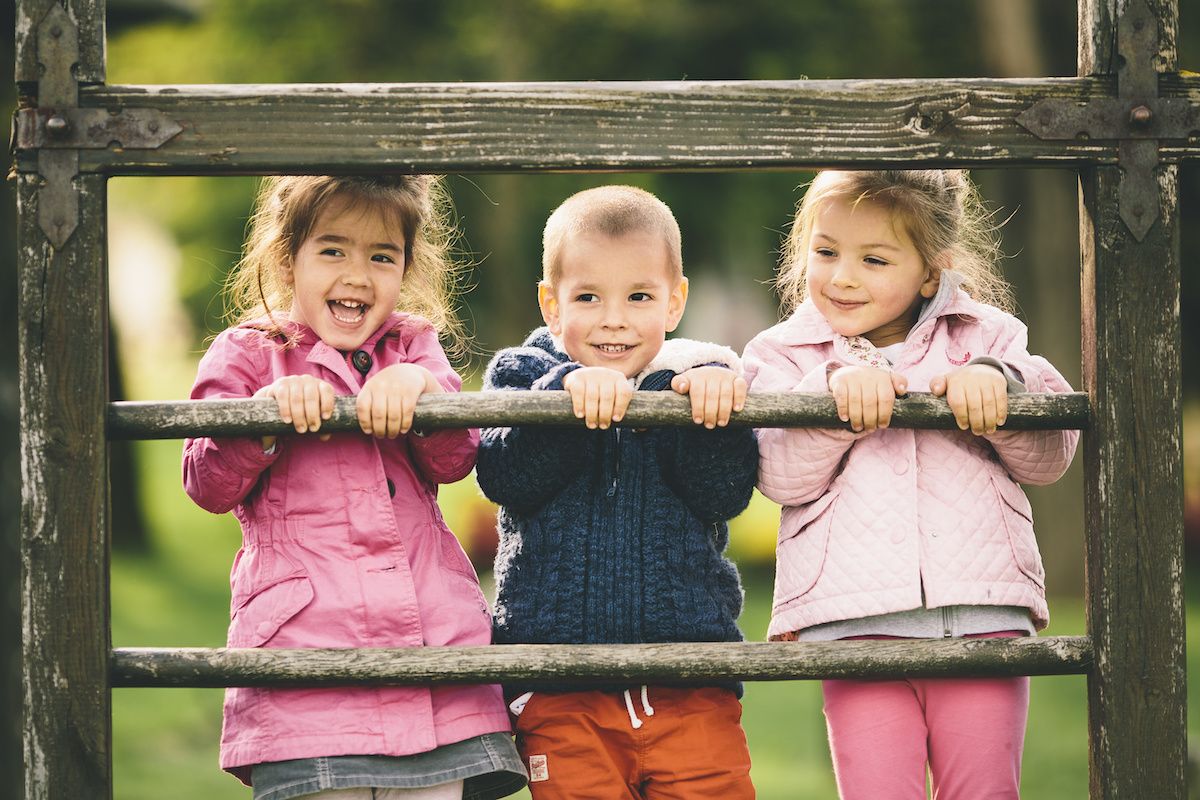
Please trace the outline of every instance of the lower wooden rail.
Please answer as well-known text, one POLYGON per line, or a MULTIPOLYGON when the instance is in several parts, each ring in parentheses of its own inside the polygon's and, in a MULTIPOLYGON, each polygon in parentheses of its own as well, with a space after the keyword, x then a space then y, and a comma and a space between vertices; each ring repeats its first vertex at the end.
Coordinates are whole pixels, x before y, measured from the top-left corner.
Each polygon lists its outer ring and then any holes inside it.
POLYGON ((646 683, 686 684, 720 680, 774 681, 804 679, 1043 675, 1087 673, 1093 665, 1093 646, 1089 636, 1031 638, 850 641, 790 643, 673 643, 622 645, 524 645, 387 649, 313 649, 125 648, 113 650, 111 662, 112 687, 192 687, 387 684, 393 685, 519 682, 646 683))

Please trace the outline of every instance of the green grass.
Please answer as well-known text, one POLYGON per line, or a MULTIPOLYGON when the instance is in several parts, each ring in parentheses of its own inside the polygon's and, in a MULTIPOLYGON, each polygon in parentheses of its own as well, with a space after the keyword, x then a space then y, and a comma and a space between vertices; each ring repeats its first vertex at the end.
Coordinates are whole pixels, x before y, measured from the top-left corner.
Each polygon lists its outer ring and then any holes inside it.
MULTIPOLYGON (((179 442, 142 442, 138 451, 155 551, 153 559, 114 555, 112 574, 113 640, 115 646, 222 646, 228 617, 228 569, 241 537, 232 516, 215 517, 194 507, 179 485, 179 442)), ((121 800, 148 800, 166 795, 182 800, 249 798, 249 791, 217 768, 221 690, 123 689, 114 691, 114 791, 121 800)), ((835 797, 817 682, 756 683, 746 685, 744 720, 753 759, 752 774, 762 800, 803 797, 835 797)), ((1086 685, 1083 676, 1034 678, 1023 774, 1024 800, 1085 797, 1087 793, 1086 685)), ((741 622, 750 639, 761 639, 766 628, 771 590, 770 566, 745 568, 747 606, 741 622)), ((471 479, 446 489, 441 501, 451 527, 458 532, 478 522, 478 495, 471 479)), ((1055 598, 1051 603, 1053 622, 1048 634, 1078 634, 1084 631, 1082 604, 1078 598, 1055 598)), ((1189 586, 1188 641, 1199 642, 1200 592, 1189 586)), ((733 533, 768 526, 773 539, 774 512, 760 507, 752 510, 752 524, 742 520, 733 533)), ((1200 675, 1200 660, 1194 646, 1188 653, 1189 684, 1200 675)), ((739 559, 750 561, 761 546, 755 543, 739 551, 739 559)), ((1189 731, 1200 724, 1194 702, 1188 709, 1189 731)))

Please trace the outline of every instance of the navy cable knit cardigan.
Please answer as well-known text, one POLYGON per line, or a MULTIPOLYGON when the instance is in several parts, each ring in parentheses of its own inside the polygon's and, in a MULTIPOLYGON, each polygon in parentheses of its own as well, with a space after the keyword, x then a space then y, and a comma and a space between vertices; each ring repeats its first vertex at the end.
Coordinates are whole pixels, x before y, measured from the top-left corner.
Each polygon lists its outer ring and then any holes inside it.
MULTIPOLYGON (((743 597, 736 567, 722 555, 729 539, 726 521, 747 507, 757 477, 758 446, 752 429, 657 428, 646 430, 532 426, 484 429, 477 464, 477 477, 484 494, 499 505, 500 548, 495 563, 497 590, 494 630, 495 643, 642 643, 684 641, 740 641, 743 637, 736 623, 743 597)), ((580 366, 559 349, 545 327, 534 331, 523 346, 499 351, 485 371, 487 390, 562 390, 564 376, 580 366)), ((665 368, 644 376, 639 390, 668 390, 675 372, 665 368)), ((549 688, 560 691, 598 687, 562 685, 549 688)))

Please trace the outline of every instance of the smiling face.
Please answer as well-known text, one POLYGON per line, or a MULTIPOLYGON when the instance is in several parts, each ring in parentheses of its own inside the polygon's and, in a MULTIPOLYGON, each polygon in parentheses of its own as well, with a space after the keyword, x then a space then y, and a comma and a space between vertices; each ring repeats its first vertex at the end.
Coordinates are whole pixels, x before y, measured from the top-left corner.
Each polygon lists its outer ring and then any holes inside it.
POLYGON ((544 319, 553 334, 559 337, 571 359, 585 366, 601 366, 615 369, 633 378, 659 353, 667 333, 677 327, 687 300, 687 279, 677 275, 668 257, 667 246, 660 235, 643 231, 632 231, 615 237, 593 232, 573 234, 563 245, 560 257, 561 269, 556 286, 539 283, 539 303, 544 319))
POLYGON ((342 351, 351 351, 361 346, 384 322, 396 306, 405 270, 405 243, 402 229, 374 209, 348 207, 345 203, 333 201, 319 214, 307 239, 300 244, 290 266, 283 268, 281 278, 294 289, 290 319, 308 326, 328 345, 342 351))
POLYGON ((928 267, 904 227, 889 209, 868 200, 853 205, 846 199, 834 197, 827 201, 815 216, 808 246, 806 275, 809 294, 817 308, 837 333, 846 336, 863 335, 877 347, 903 342, 915 322, 923 300, 935 296, 938 285, 937 272, 928 267))

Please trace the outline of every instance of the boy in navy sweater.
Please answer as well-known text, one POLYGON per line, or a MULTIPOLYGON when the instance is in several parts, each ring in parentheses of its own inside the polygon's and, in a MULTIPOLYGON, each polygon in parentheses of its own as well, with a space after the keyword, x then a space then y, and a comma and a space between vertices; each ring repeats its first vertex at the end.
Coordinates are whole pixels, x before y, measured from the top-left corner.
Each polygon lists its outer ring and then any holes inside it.
MULTIPOLYGON (((482 435, 476 475, 484 493, 501 506, 494 638, 497 643, 630 643, 742 640, 736 621, 743 602, 736 567, 722 555, 728 540, 727 520, 746 508, 756 479, 758 456, 753 430, 726 428, 730 413, 743 407, 746 391, 737 356, 726 347, 685 340, 664 341, 683 315, 689 283, 682 273, 679 227, 666 204, 634 187, 608 186, 581 192, 566 200, 547 220, 538 301, 547 327, 536 329, 522 346, 499 351, 487 369, 484 387, 491 390, 567 390, 585 426, 487 428, 482 435), (672 390, 690 396, 696 428, 617 429, 634 390, 672 390)), ((593 798, 753 798, 748 751, 740 722, 740 685, 731 683, 704 687, 556 685, 531 692, 517 685, 506 686, 516 720, 517 744, 530 769, 530 789, 535 800, 593 798)))

